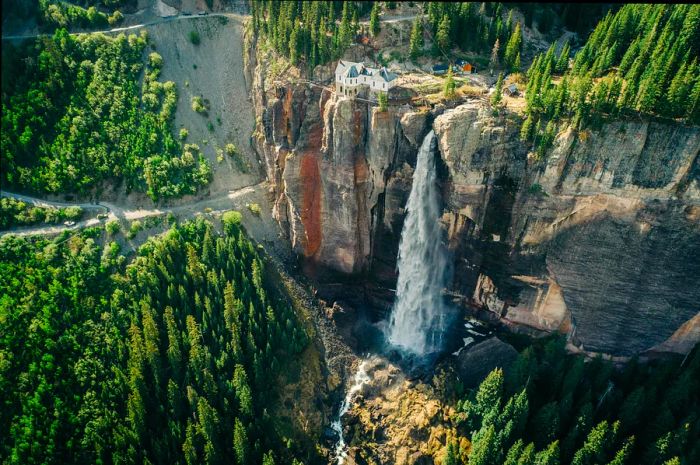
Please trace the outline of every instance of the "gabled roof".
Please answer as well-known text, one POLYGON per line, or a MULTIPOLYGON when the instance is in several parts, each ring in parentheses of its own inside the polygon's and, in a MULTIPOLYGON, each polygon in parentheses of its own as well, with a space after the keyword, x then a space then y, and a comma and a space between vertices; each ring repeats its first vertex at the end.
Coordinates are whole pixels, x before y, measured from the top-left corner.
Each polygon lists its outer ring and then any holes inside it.
POLYGON ((518 91, 517 86, 514 84, 510 84, 507 88, 508 91, 512 93, 514 93, 518 91))
POLYGON ((389 71, 384 67, 382 67, 379 71, 378 73, 384 81, 389 82, 397 78, 396 74, 393 73, 389 71))
POLYGON ((344 75, 346 77, 352 78, 358 76, 358 73, 356 68, 354 65, 350 65, 344 75))
POLYGON ((363 63, 358 63, 340 60, 339 60, 336 67, 336 74, 348 78, 354 78, 361 75, 366 76, 371 76, 373 80, 383 82, 390 82, 397 78, 397 75, 391 72, 384 67, 378 69, 365 66, 363 63))

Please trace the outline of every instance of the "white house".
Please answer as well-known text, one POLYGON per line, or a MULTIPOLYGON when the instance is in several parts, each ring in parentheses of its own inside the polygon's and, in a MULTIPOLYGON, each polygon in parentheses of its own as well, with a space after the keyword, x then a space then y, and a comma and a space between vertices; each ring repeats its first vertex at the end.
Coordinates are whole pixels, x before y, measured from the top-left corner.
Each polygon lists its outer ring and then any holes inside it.
POLYGON ((355 96, 365 88, 368 88, 372 93, 381 92, 386 92, 395 85, 397 76, 384 67, 380 68, 373 68, 367 67, 362 63, 358 63, 339 60, 335 71, 336 91, 341 94, 347 96, 355 96))

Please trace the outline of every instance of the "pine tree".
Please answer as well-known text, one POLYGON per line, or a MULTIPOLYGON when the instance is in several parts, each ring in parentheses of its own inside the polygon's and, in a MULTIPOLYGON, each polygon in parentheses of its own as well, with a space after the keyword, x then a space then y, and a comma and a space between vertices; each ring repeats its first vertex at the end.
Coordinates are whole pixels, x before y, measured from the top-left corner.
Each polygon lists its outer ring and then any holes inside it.
POLYGON ((244 368, 241 364, 237 364, 234 371, 233 384, 236 396, 241 414, 245 416, 245 418, 251 418, 253 415, 253 398, 251 390, 249 386, 247 376, 244 368))
POLYGON ((294 27, 290 36, 289 43, 289 55, 291 64, 295 66, 298 64, 298 58, 300 53, 299 26, 298 22, 294 27))
POLYGON ((377 95, 379 107, 379 111, 382 112, 386 112, 388 109, 388 97, 386 92, 379 92, 377 95))
POLYGON ((685 114, 687 121, 693 124, 700 124, 700 77, 696 76, 695 82, 688 100, 686 113, 685 114))
POLYGON ((469 465, 496 465, 499 460, 499 445, 497 442, 497 436, 492 424, 487 427, 482 429, 473 436, 472 445, 469 455, 469 465))
POLYGON ((510 37, 506 47, 505 56, 505 63, 508 68, 512 68, 514 64, 516 56, 520 51, 522 43, 522 35, 519 21, 516 25, 514 30, 510 37))
POLYGON ((196 447, 195 431, 195 427, 191 419, 187 420, 186 436, 185 441, 183 444, 182 449, 185 456, 185 460, 188 465, 195 465, 199 463, 198 458, 196 447))
POLYGON ((444 99, 450 100, 454 98, 456 93, 456 85, 453 78, 452 67, 450 66, 447 73, 444 86, 444 99))
POLYGON ((618 450, 613 459, 608 465, 625 465, 627 462, 634 446, 635 438, 633 435, 626 440, 621 449, 618 450))
POLYGON ((568 40, 564 45, 561 51, 558 59, 555 66, 556 72, 560 74, 565 72, 567 70, 570 52, 570 46, 568 40))
POLYGON ((497 38, 492 49, 489 64, 490 69, 491 73, 499 67, 499 56, 500 44, 500 40, 497 38))
POLYGON ((524 141, 531 140, 534 134, 534 124, 532 115, 529 113, 521 128, 520 137, 524 141))
POLYGON ((457 447, 455 443, 451 441, 449 441, 444 454, 442 464, 445 465, 459 465, 460 461, 458 455, 457 447))
POLYGON ((417 16, 414 20, 411 32, 410 41, 410 49, 409 53, 412 60, 416 61, 415 60, 421 55, 424 43, 423 38, 423 28, 421 20, 417 16))
POLYGON ((350 11, 349 1, 345 0, 343 3, 343 7, 341 21, 338 38, 338 52, 342 51, 352 43, 352 36, 350 20, 351 20, 350 11))
POLYGON ((269 451, 264 455, 262 465, 275 465, 274 455, 273 457, 272 451, 269 451))
MULTIPOLYGON (((542 407, 532 419, 533 431, 533 435, 535 439, 535 443, 541 446, 549 443, 557 437, 559 426, 558 408, 556 402, 549 402, 542 407)), ((543 153, 549 144, 549 140, 553 136, 549 135, 554 131, 552 122, 550 121, 540 142, 544 147, 543 153)))
POLYGON ((495 88, 491 97, 491 102, 492 106, 496 107, 500 104, 502 100, 503 78, 503 73, 499 73, 499 76, 495 88))
POLYGON ((549 446, 544 450, 537 453, 535 457, 534 464, 537 465, 559 465, 559 441, 557 440, 549 444, 549 446))
POLYGON ((518 439, 509 449, 504 462, 503 465, 518 465, 518 460, 520 457, 525 446, 522 439, 518 439))
POLYGON ((442 53, 448 53, 450 46, 450 20, 447 14, 444 14, 439 24, 436 36, 435 42, 439 48, 442 53))
POLYGON ((233 442, 236 459, 238 465, 248 465, 249 449, 249 444, 247 431, 241 422, 239 418, 236 418, 234 424, 233 442))
POLYGON ((380 2, 375 1, 370 14, 370 23, 369 27, 370 29, 370 33, 374 38, 379 34, 380 30, 379 14, 380 12, 380 2))
POLYGON ((572 465, 592 465, 596 463, 601 463, 605 462, 609 449, 613 445, 619 424, 617 422, 611 426, 608 422, 604 420, 594 427, 589 434, 584 444, 576 453, 572 461, 572 465))
POLYGON ((523 450, 518 460, 518 465, 534 465, 535 457, 535 447, 533 443, 529 443, 523 450))
POLYGON ((521 68, 521 63, 520 52, 517 52, 517 54, 515 58, 515 60, 511 69, 511 71, 515 73, 520 72, 521 68))

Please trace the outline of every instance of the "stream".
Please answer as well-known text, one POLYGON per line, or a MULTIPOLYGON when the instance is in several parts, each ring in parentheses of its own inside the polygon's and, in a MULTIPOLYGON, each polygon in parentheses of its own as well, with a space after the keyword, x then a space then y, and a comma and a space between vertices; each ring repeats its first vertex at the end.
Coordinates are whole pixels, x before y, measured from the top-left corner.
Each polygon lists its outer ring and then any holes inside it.
POLYGON ((337 464, 342 465, 347 457, 347 444, 345 443, 342 426, 342 418, 350 409, 354 401, 355 397, 370 380, 366 371, 369 359, 363 359, 353 377, 353 381, 350 386, 342 403, 337 418, 330 425, 331 429, 337 434, 338 438, 335 449, 335 455, 337 459, 337 464))

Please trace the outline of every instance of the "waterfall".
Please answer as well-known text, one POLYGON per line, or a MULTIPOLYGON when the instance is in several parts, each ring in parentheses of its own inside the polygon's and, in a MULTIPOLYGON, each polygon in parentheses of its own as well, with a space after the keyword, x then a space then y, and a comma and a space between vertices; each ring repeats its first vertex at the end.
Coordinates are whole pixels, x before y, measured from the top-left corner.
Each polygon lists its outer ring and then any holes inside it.
POLYGON ((412 187, 407 204, 407 214, 401 236, 397 265, 398 269, 397 293, 388 328, 388 338, 390 343, 414 354, 421 355, 441 350, 442 336, 446 323, 446 309, 442 299, 442 290, 445 286, 449 264, 447 251, 442 239, 442 232, 439 221, 441 211, 436 180, 436 170, 433 144, 435 137, 432 129, 424 139, 418 154, 412 187))
POLYGON ((337 418, 331 424, 331 429, 335 431, 338 436, 338 440, 336 444, 335 453, 338 465, 343 464, 347 455, 346 445, 343 434, 342 425, 342 418, 349 410, 352 405, 355 396, 370 379, 366 370, 369 359, 365 359, 360 364, 353 378, 353 382, 348 390, 340 408, 337 418))

